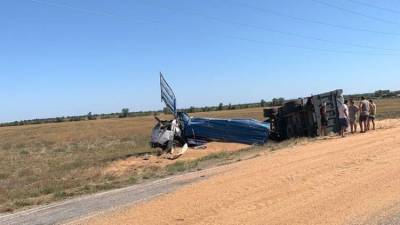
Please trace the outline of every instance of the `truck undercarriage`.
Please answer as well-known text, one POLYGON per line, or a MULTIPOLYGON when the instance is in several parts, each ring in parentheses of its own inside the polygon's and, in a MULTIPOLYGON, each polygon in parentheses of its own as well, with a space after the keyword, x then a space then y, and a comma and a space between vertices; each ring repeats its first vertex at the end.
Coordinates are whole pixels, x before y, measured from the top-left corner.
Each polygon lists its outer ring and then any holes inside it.
POLYGON ((280 141, 296 137, 315 137, 320 135, 321 119, 320 107, 324 104, 326 105, 326 109, 328 122, 327 131, 330 132, 338 132, 340 128, 339 121, 338 105, 343 103, 343 90, 335 90, 335 91, 324 93, 301 99, 292 100, 287 102, 280 107, 264 109, 264 116, 271 125, 270 136, 272 140, 280 141))

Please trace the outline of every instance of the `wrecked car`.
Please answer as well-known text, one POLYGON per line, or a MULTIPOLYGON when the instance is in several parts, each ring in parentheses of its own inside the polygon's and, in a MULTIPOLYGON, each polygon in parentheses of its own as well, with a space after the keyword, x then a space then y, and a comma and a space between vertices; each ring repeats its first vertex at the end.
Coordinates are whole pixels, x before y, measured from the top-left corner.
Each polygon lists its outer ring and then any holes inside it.
POLYGON ((210 141, 230 142, 247 144, 252 145, 263 145, 268 141, 269 131, 269 123, 259 121, 252 119, 228 119, 206 118, 191 117, 186 113, 182 112, 178 112, 176 105, 176 98, 174 93, 160 72, 161 101, 164 102, 169 112, 173 114, 174 120, 165 121, 161 120, 156 117, 157 123, 152 132, 151 139, 151 146, 155 148, 160 148, 165 152, 180 155, 187 151, 188 146, 196 146, 203 145, 210 141), (181 150, 176 150, 176 146, 183 147, 181 150))
POLYGON ((246 144, 254 144, 261 145, 267 142, 269 129, 269 125, 266 123, 251 119, 228 119, 206 118, 189 117, 186 113, 179 112, 178 115, 179 120, 183 126, 183 136, 187 139, 192 139, 210 141, 215 141, 234 142, 246 144))

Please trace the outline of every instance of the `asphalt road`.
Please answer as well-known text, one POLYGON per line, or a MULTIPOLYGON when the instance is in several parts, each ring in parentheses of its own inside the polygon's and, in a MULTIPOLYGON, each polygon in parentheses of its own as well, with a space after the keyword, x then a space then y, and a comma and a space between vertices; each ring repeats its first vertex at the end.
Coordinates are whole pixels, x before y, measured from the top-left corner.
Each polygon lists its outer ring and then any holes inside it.
POLYGON ((400 225, 400 205, 398 204, 397 204, 387 209, 384 210, 387 212, 382 212, 378 214, 373 218, 364 225, 367 225, 373 224, 380 225, 400 225))
POLYGON ((104 212, 120 209, 124 207, 128 207, 140 202, 148 200, 160 195, 171 192, 182 186, 195 182, 220 173, 232 167, 233 165, 219 167, 171 177, 147 183, 131 186, 126 188, 109 191, 92 195, 76 198, 69 200, 44 206, 33 208, 28 210, 10 214, 4 214, 0 215, 0 225, 44 225, 63 224, 83 218, 91 217, 104 212))

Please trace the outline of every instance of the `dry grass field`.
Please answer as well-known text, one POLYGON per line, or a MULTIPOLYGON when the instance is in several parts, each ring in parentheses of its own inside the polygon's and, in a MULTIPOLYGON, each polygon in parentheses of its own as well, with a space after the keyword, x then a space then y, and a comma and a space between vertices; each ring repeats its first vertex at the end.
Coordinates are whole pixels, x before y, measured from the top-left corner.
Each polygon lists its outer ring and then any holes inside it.
MULTIPOLYGON (((148 172, 160 169, 155 165, 140 171, 132 171, 119 175, 112 175, 104 172, 113 162, 151 151, 148 144, 151 130, 155 122, 153 116, 143 117, 62 123, 0 128, 0 212, 9 212, 19 208, 46 203, 76 195, 95 192, 128 185, 151 178, 148 172)), ((200 113, 193 114, 199 116, 220 117, 224 118, 235 117, 262 119, 262 108, 251 108, 249 109, 200 113)), ((378 118, 400 117, 400 99, 391 99, 377 101, 378 113, 378 118)))

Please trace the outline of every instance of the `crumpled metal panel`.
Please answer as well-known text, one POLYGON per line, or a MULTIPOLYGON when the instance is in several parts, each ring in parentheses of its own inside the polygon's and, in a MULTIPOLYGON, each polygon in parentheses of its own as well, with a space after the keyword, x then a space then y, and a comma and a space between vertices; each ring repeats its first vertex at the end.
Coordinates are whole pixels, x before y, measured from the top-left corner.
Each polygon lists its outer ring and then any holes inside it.
POLYGON ((160 123, 158 123, 153 129, 151 137, 151 143, 160 144, 160 145, 164 145, 169 141, 173 140, 174 136, 174 131, 169 130, 161 128, 160 123))
POLYGON ((161 99, 166 105, 166 106, 173 115, 176 116, 177 114, 176 102, 176 98, 174 93, 172 89, 168 84, 161 73, 160 74, 160 79, 161 95, 161 99))
POLYGON ((178 116, 183 124, 184 124, 183 133, 184 138, 189 139, 194 139, 212 141, 220 141, 260 145, 267 143, 269 132, 269 125, 270 124, 251 119, 225 119, 203 118, 191 118, 185 113, 178 112, 178 116))

